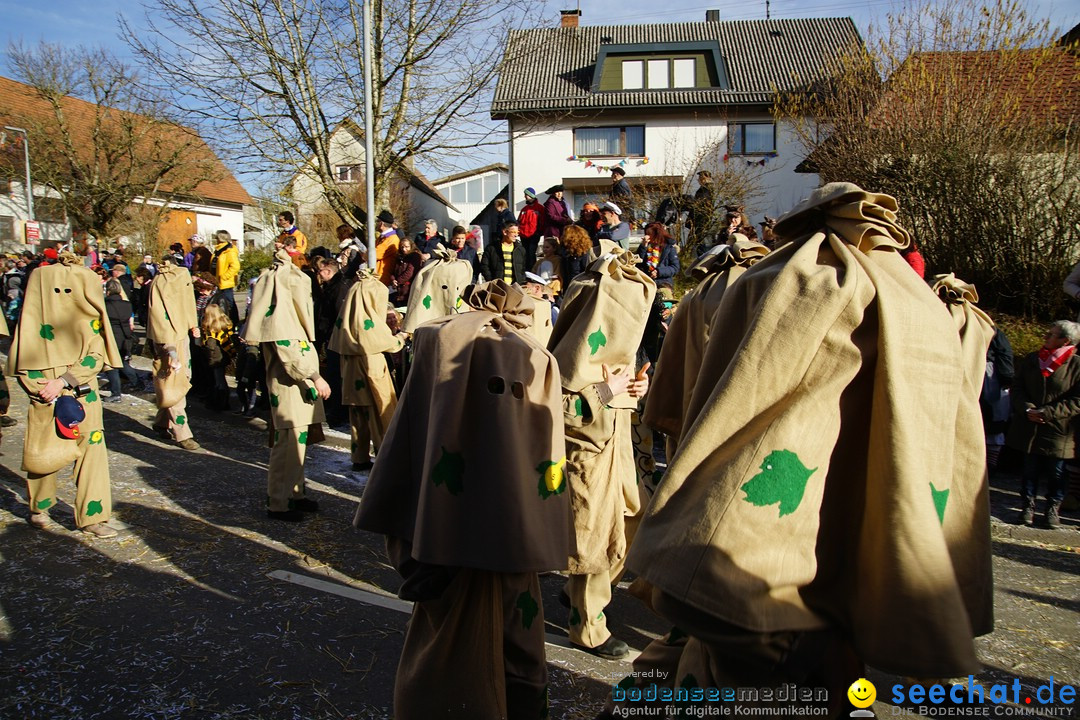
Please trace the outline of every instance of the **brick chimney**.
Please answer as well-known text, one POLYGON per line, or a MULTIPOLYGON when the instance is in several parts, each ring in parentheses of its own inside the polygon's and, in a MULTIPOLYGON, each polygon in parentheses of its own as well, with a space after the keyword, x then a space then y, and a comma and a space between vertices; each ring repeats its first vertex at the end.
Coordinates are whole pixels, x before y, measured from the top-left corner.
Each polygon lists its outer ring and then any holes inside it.
POLYGON ((561 10, 561 27, 565 28, 570 27, 575 28, 579 26, 579 21, 581 14, 580 8, 575 10, 561 10))

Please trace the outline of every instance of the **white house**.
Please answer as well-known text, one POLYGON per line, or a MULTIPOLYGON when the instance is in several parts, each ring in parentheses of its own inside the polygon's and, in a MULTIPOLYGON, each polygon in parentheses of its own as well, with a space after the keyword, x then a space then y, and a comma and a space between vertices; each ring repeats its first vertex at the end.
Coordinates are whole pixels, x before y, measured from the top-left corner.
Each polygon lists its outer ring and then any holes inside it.
MULTIPOLYGON (((188 192, 173 192, 167 174, 160 183, 154 196, 134 198, 131 206, 147 205, 158 209, 168 201, 169 209, 157 228, 157 247, 152 247, 141 236, 102 238, 103 242, 135 246, 141 251, 154 251, 177 241, 187 246, 187 240, 196 233, 206 237, 219 230, 228 230, 235 239, 244 234, 243 207, 252 201, 247 192, 198 135, 181 126, 161 126, 166 129, 156 138, 166 144, 173 140, 205 160, 204 170, 216 179, 201 182, 188 192)), ((31 165, 34 159, 35 135, 33 130, 22 132, 4 129, 2 135, 8 156, 2 168, 10 177, 0 179, 0 250, 27 250, 26 222, 31 219, 25 191, 24 142, 29 141, 31 165)), ((32 173, 34 218, 40 225, 40 241, 46 244, 71 241, 74 229, 69 222, 57 191, 35 181, 32 173)), ((0 76, 0 96, 4 97, 4 105, 0 110, 0 126, 21 118, 49 117, 53 111, 31 86, 0 76)), ((73 97, 65 97, 61 101, 69 132, 75 143, 89 142, 95 125, 104 115, 98 105, 73 97)), ((137 119, 141 117, 130 113, 118 113, 122 117, 137 119)))
POLYGON ((698 169, 732 177, 749 190, 741 198, 752 218, 783 213, 820 183, 816 175, 795 172, 803 158, 787 126, 774 122, 772 111, 777 92, 805 90, 828 78, 830 68, 841 55, 863 43, 850 18, 720 21, 710 11, 705 22, 643 25, 579 26, 579 11, 563 11, 563 27, 513 31, 509 35, 504 66, 493 98, 491 116, 509 123, 511 192, 518 209, 522 206, 524 188, 533 187, 541 194, 556 183, 566 186, 565 198, 578 212, 585 201, 607 199, 611 188, 611 167, 622 167, 634 192, 644 199, 637 211, 638 219, 651 214, 661 196, 695 192, 698 169))
POLYGON ((435 180, 433 184, 444 197, 448 198, 459 211, 454 223, 466 227, 475 222, 477 217, 499 194, 509 182, 509 167, 499 162, 475 169, 458 173, 435 180))
MULTIPOLYGON (((459 212, 420 172, 413 169, 390 189, 391 205, 399 227, 409 233, 422 232, 424 219, 434 218, 442 228, 453 225, 459 212)), ((313 242, 324 244, 336 242, 334 231, 341 221, 325 202, 322 187, 309 160, 307 167, 293 176, 287 185, 287 191, 295 205, 297 224, 313 242)), ((356 205, 363 208, 366 204, 363 182, 365 157, 363 129, 351 120, 345 120, 333 131, 330 142, 329 157, 338 184, 352 194, 356 205)))

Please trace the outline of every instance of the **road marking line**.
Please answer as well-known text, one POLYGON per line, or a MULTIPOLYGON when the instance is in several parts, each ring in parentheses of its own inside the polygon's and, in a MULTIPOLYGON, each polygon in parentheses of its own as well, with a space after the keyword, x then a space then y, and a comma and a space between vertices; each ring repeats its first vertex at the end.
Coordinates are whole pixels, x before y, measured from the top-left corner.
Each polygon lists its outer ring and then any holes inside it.
MULTIPOLYGON (((412 614, 413 603, 392 596, 371 585, 360 583, 365 589, 340 584, 282 570, 276 570, 267 574, 269 578, 287 581, 301 586, 407 614, 412 614)), ((567 637, 550 633, 545 633, 546 644, 573 651, 584 656, 590 655, 573 646, 567 637)), ((640 655, 639 651, 631 649, 630 655, 619 662, 630 663, 640 655)))

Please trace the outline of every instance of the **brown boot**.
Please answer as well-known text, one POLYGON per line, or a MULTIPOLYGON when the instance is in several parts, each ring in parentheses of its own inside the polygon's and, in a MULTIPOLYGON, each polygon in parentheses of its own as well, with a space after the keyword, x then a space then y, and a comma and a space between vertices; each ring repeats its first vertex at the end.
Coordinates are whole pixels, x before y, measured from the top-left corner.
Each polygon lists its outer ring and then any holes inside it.
POLYGON ((1061 502, 1060 500, 1058 501, 1047 501, 1047 504, 1045 514, 1045 521, 1048 528, 1053 529, 1061 528, 1061 523, 1059 513, 1061 502))
POLYGON ((1019 517, 1019 523, 1026 526, 1030 526, 1034 524, 1035 508, 1035 498, 1021 495, 1021 511, 1019 517))

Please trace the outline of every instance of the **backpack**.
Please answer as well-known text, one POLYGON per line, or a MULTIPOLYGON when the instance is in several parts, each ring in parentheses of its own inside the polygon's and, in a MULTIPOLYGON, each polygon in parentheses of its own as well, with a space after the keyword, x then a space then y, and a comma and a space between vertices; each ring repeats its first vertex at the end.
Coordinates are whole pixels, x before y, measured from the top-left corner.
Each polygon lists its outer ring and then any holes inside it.
POLYGON ((218 274, 218 263, 220 256, 233 247, 231 243, 226 243, 221 249, 215 250, 212 256, 210 266, 210 272, 217 276, 218 274))

